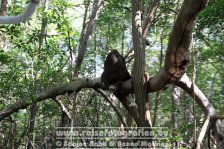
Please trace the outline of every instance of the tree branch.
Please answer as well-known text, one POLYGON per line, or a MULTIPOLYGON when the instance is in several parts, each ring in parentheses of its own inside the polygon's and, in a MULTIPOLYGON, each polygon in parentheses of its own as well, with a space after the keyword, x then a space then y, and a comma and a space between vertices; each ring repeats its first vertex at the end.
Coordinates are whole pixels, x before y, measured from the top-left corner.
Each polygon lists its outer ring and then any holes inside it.
POLYGON ((210 102, 202 92, 195 84, 194 87, 194 92, 193 89, 193 85, 191 80, 190 82, 189 76, 188 78, 187 74, 184 74, 181 79, 177 82, 174 82, 172 83, 180 87, 184 90, 193 98, 194 98, 197 103, 206 115, 210 115, 211 117, 215 115, 215 109, 210 102))
POLYGON ((178 80, 186 71, 187 64, 189 63, 189 47, 192 37, 192 31, 195 24, 196 18, 199 13, 205 6, 207 2, 207 0, 185 0, 182 5, 180 12, 178 15, 177 20, 176 20, 170 36, 167 50, 165 60, 165 70, 171 75, 170 79, 174 80, 178 80))
POLYGON ((37 6, 39 5, 40 1, 41 0, 30 0, 29 3, 25 9, 21 14, 14 16, 0 16, 0 24, 14 24, 26 21, 28 19, 33 15, 35 11, 37 6))
POLYGON ((56 97, 55 97, 53 98, 52 98, 60 107, 62 111, 63 112, 67 115, 70 120, 72 119, 72 117, 70 113, 66 108, 62 102, 56 97))
MULTIPOLYGON (((209 132, 209 126, 210 128, 211 124, 210 116, 208 115, 204 123, 199 135, 197 142, 197 148, 195 149, 200 149, 201 145, 202 145, 202 141, 204 137, 207 132, 208 130, 209 132)), ((210 137, 209 135, 208 137, 210 137)))
POLYGON ((101 84, 101 79, 99 78, 89 79, 91 78, 87 78, 85 79, 81 79, 77 81, 69 83, 68 84, 53 88, 49 90, 38 93, 32 96, 25 99, 18 100, 18 101, 10 105, 9 105, 4 109, 0 111, 0 120, 1 120, 13 113, 19 111, 17 110, 23 109, 32 104, 32 103, 36 103, 44 100, 49 98, 53 98, 59 95, 61 95, 72 92, 81 90, 81 89, 86 87, 91 88, 98 86, 98 84, 101 84))
POLYGON ((124 127, 128 127, 128 126, 124 120, 120 112, 116 106, 111 102, 111 100, 102 89, 100 89, 96 88, 95 90, 99 93, 105 98, 108 103, 109 101, 109 103, 114 110, 117 114, 121 122, 124 126, 124 127))
POLYGON ((87 49, 87 45, 90 34, 91 35, 94 24, 95 25, 97 17, 98 17, 101 10, 101 5, 102 7, 103 0, 97 0, 94 5, 92 10, 91 17, 90 15, 88 22, 84 26, 83 33, 82 31, 81 36, 79 42, 78 55, 76 60, 76 64, 74 70, 74 76, 77 76, 77 72, 79 71, 79 67, 80 68, 83 61, 84 55, 87 49))
MULTIPOLYGON (((222 129, 221 125, 220 120, 215 119, 215 109, 210 102, 196 85, 195 84, 193 88, 193 85, 189 78, 185 73, 178 82, 174 82, 172 83, 180 87, 188 93, 191 97, 195 99, 196 102, 200 107, 206 115, 207 117, 211 117, 212 118, 210 121, 210 118, 206 120, 200 134, 201 134, 198 139, 201 144, 201 139, 202 139, 204 135, 202 131, 204 131, 208 132, 209 126, 214 123, 213 127, 211 128, 214 130, 216 138, 218 149, 222 149, 224 146, 224 139, 222 134, 221 133, 221 129, 222 129), (193 89, 194 87, 194 91, 193 89)), ((199 143, 198 145, 200 145, 199 143)))
POLYGON ((148 15, 148 16, 145 21, 143 25, 143 32, 142 33, 143 39, 145 39, 147 34, 148 30, 152 23, 152 19, 155 13, 159 3, 159 0, 154 0, 153 5, 149 14, 148 15))

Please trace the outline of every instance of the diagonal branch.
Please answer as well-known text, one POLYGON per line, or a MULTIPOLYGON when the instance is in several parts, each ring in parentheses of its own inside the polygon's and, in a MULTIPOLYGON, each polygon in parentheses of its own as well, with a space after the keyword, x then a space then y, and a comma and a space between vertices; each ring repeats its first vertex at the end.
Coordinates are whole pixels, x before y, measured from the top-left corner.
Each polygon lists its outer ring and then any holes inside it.
POLYGON ((205 6, 207 2, 207 0, 185 0, 182 5, 180 12, 178 15, 177 20, 176 20, 172 31, 169 40, 165 61, 165 70, 170 74, 172 78, 169 79, 171 79, 178 80, 186 71, 187 64, 189 63, 189 47, 192 37, 192 31, 195 24, 196 19, 199 13, 205 6))
POLYGON ((207 132, 210 127, 210 125, 214 123, 213 127, 211 128, 214 130, 216 138, 217 143, 219 144, 217 148, 220 149, 224 147, 224 139, 222 134, 221 133, 221 129, 222 129, 221 125, 220 120, 212 119, 211 121, 211 118, 215 117, 215 109, 210 102, 196 85, 195 84, 193 88, 193 85, 189 78, 185 73, 180 80, 176 82, 174 82, 172 83, 180 87, 185 91, 193 98, 194 98, 197 103, 206 115, 207 117, 206 121, 205 121, 202 129, 198 139, 198 145, 199 147, 205 134, 203 133, 207 132))
POLYGON ((24 99, 21 99, 10 105, 9 105, 4 109, 0 111, 0 120, 1 120, 13 113, 19 111, 17 110, 23 109, 32 104, 32 103, 36 103, 50 98, 54 98, 59 95, 62 95, 67 93, 71 93, 75 91, 78 91, 83 88, 87 87, 89 88, 93 88, 97 86, 97 84, 101 84, 101 79, 99 78, 89 79, 91 78, 87 78, 85 79, 81 79, 77 81, 69 83, 68 84, 53 88, 49 90, 47 90, 24 99))
POLYGON ((151 77, 149 84, 150 89, 154 91, 156 91, 160 90, 164 88, 166 84, 170 83, 172 81, 178 81, 186 71, 186 68, 189 62, 189 46, 191 41, 192 33, 193 28, 195 24, 196 18, 201 10, 206 6, 207 0, 185 0, 182 5, 180 12, 178 15, 176 22, 175 20, 174 26, 170 35, 168 46, 165 59, 165 64, 155 76, 151 77))
POLYGON ((209 126, 210 128, 211 124, 210 116, 208 115, 204 123, 199 135, 197 142, 197 148, 195 149, 200 149, 201 144, 202 146, 202 141, 205 136, 205 135, 207 132, 208 130, 209 132, 209 126))
POLYGON ((36 10, 36 7, 39 5, 40 1, 41 0, 30 0, 29 3, 25 9, 21 14, 14 16, 0 16, 0 24, 14 24, 26 21, 28 19, 33 15, 36 10))
POLYGON ((215 114, 215 109, 210 102, 202 92, 195 84, 194 87, 194 92, 193 89, 193 85, 191 80, 190 82, 189 76, 188 78, 187 74, 184 74, 180 80, 176 82, 174 82, 172 83, 180 87, 184 90, 193 98, 195 98, 195 100, 200 107, 206 115, 214 116, 215 114))
POLYGON ((72 117, 70 113, 66 108, 62 102, 56 97, 55 97, 53 98, 52 98, 60 107, 62 111, 63 112, 67 115, 70 120, 72 119, 72 117))
POLYGON ((95 90, 99 93, 105 98, 108 103, 109 101, 109 103, 114 110, 117 114, 117 115, 119 118, 121 122, 124 126, 124 127, 128 127, 128 126, 124 120, 120 112, 116 106, 111 102, 111 100, 103 90, 101 89, 96 88, 95 90))
POLYGON ((155 13, 159 3, 159 0, 154 0, 152 8, 149 14, 148 15, 148 16, 145 21, 143 25, 143 32, 142 33, 143 39, 145 39, 149 28, 151 26, 153 17, 155 13))
POLYGON ((84 24, 84 28, 81 34, 81 36, 79 42, 78 53, 76 61, 76 64, 74 70, 74 76, 77 76, 77 74, 80 68, 83 61, 84 56, 87 49, 88 40, 90 35, 92 34, 93 26, 95 25, 97 17, 98 17, 100 12, 101 12, 101 8, 103 1, 104 0, 97 0, 94 5, 92 11, 92 12, 87 23, 86 24, 85 26, 84 24))

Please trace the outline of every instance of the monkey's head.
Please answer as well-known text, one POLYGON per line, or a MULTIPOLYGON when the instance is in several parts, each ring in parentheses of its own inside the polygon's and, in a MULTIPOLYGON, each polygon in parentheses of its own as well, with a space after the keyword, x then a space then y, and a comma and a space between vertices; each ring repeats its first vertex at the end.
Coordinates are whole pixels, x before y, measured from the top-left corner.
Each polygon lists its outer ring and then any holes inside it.
POLYGON ((111 51, 108 56, 111 57, 112 63, 114 64, 119 62, 119 63, 123 62, 121 63, 125 63, 124 59, 123 58, 117 50, 111 50, 111 51))
POLYGON ((111 50, 110 54, 111 53, 118 55, 117 56, 121 54, 116 50, 111 50))
POLYGON ((111 50, 111 51, 108 55, 105 62, 105 65, 110 66, 116 64, 118 62, 119 62, 121 56, 117 50, 111 50))

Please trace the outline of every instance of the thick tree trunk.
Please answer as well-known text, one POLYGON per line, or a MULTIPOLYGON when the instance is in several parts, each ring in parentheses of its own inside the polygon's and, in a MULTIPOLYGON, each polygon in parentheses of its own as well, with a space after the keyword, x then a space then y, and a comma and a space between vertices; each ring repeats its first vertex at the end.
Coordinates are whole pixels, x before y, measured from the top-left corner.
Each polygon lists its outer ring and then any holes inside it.
MULTIPOLYGON (((136 124, 137 122, 137 127, 149 127, 143 131, 151 131, 151 128, 148 128, 152 126, 151 122, 150 111, 150 106, 147 89, 147 84, 148 78, 145 78, 145 38, 143 38, 142 33, 141 11, 140 1, 141 0, 132 0, 132 36, 133 40, 134 58, 134 62, 132 72, 133 87, 135 96, 135 101, 137 105, 138 115, 137 120, 135 119, 136 124)), ((152 147, 152 140, 149 138, 146 139, 140 140, 139 148, 143 147, 140 145, 143 141, 147 141, 149 145, 148 146, 148 147, 152 147)), ((137 137, 142 137, 141 135, 137 137)))
POLYGON ((134 58, 134 63, 132 71, 133 82, 133 86, 135 95, 135 100, 137 104, 138 108, 139 117, 137 122, 136 122, 139 127, 143 127, 150 126, 149 122, 152 120, 146 118, 146 111, 149 110, 149 103, 147 90, 146 85, 146 81, 144 80, 145 60, 145 45, 142 36, 142 29, 141 18, 140 1, 138 0, 132 0, 132 34, 133 40, 134 54, 135 60, 134 58))
POLYGON ((2 0, 1 2, 0 15, 1 16, 5 16, 6 14, 7 0, 2 0))

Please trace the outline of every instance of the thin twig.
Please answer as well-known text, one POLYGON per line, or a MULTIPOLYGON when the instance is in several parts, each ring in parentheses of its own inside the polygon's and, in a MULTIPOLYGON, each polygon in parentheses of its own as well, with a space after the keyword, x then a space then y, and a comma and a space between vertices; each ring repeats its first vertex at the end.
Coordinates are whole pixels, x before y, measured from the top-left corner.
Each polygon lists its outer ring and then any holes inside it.
POLYGON ((105 98, 108 103, 109 101, 109 103, 114 110, 117 114, 122 123, 125 127, 129 127, 128 126, 124 120, 121 114, 116 106, 111 102, 113 100, 109 97, 108 97, 106 93, 101 89, 95 88, 95 90, 99 93, 105 98))

